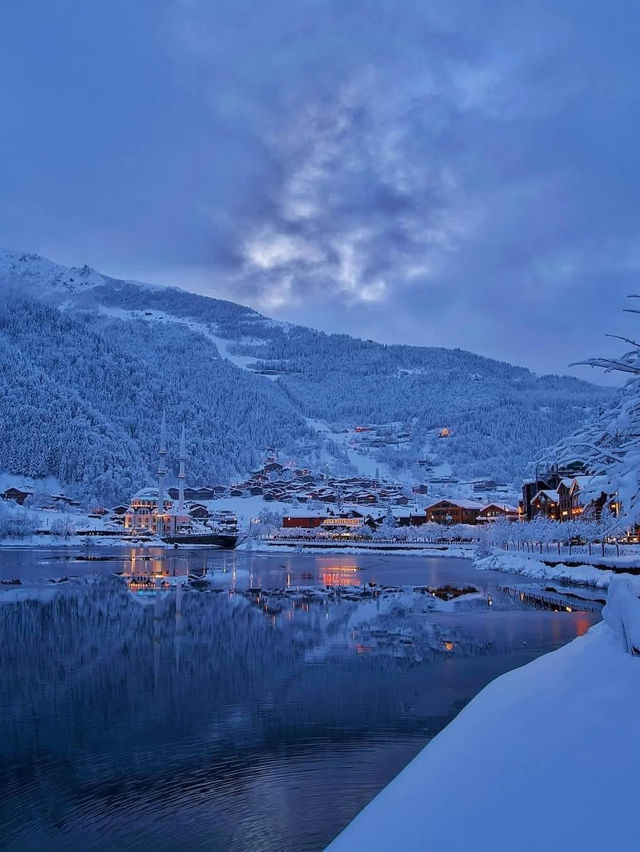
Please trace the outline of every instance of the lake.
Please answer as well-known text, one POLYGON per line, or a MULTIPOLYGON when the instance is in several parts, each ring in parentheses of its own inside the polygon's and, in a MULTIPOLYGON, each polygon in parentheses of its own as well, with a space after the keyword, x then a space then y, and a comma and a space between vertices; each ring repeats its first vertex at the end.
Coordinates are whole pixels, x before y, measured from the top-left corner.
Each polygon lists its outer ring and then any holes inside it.
POLYGON ((575 597, 590 593, 562 586, 550 591, 536 582, 504 574, 476 571, 468 560, 398 555, 374 556, 257 555, 204 550, 144 550, 124 548, 0 549, 0 677, 1 750, 0 847, 10 849, 106 849, 320 850, 492 679, 572 640, 600 619, 599 604, 575 597), (424 588, 472 585, 479 591, 445 603, 424 588), (176 577, 206 573, 210 585, 200 590, 171 586, 176 577))

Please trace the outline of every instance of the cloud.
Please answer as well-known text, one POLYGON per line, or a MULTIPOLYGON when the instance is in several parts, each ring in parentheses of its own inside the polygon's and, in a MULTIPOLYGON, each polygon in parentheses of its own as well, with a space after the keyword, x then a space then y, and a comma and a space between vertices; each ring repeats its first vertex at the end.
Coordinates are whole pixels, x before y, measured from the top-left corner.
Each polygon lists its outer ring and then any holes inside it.
POLYGON ((602 329, 626 330, 617 312, 637 273, 638 118, 637 49, 640 9, 629 0, 609 9, 572 0, 479 3, 370 0, 254 3, 247 0, 159 0, 130 7, 64 4, 34 21, 15 3, 0 35, 1 111, 7 131, 0 140, 0 243, 49 253, 61 261, 88 262, 108 272, 154 278, 243 301, 283 318, 388 341, 461 346, 543 369, 563 370, 569 361, 600 347, 602 329))

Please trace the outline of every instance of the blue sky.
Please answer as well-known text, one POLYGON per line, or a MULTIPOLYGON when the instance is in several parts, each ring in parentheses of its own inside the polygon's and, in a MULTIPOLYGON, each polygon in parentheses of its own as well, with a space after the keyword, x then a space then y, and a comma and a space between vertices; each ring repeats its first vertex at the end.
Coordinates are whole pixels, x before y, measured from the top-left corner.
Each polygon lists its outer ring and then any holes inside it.
POLYGON ((384 341, 462 347, 545 371, 564 372, 569 360, 620 349, 603 332, 634 334, 634 317, 620 313, 627 294, 640 291, 640 166, 640 5, 632 2, 474 2, 282 0, 135 0, 89 3, 79 0, 4 0, 0 6, 0 245, 39 252, 63 263, 88 264, 111 274, 176 285, 248 304, 279 318, 384 341))

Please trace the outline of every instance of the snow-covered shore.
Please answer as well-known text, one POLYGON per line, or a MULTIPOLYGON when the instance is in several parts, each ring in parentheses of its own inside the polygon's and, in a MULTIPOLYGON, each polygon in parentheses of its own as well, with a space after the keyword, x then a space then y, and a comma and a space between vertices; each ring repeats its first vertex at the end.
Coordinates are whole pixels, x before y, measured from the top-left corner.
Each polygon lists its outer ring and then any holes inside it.
MULTIPOLYGON (((640 817, 636 799, 640 776, 640 729, 637 723, 637 708, 640 704, 640 658, 627 654, 619 625, 629 610, 617 605, 604 608, 605 621, 565 647, 501 677, 485 688, 357 817, 329 847, 332 852, 401 849, 405 852, 429 849, 451 852, 500 852, 571 849, 624 852, 639 849, 640 817)), ((636 626, 640 602, 621 590, 621 597, 634 612, 636 626)), ((615 585, 637 583, 623 578, 615 578, 615 585)))
POLYGON ((573 584, 591 586, 598 588, 607 588, 615 572, 611 570, 601 569, 588 564, 572 565, 561 564, 553 565, 548 565, 534 558, 512 552, 496 551, 489 556, 474 559, 475 567, 480 570, 490 570, 522 575, 534 579, 571 582, 573 584))
POLYGON ((442 545, 434 543, 433 545, 412 543, 408 544, 396 543, 386 546, 381 542, 339 543, 333 544, 321 542, 293 540, 289 542, 282 540, 273 541, 269 540, 263 541, 248 539, 235 549, 242 551, 264 554, 301 553, 308 554, 312 553, 333 555, 346 553, 359 554, 421 556, 433 556, 463 558, 472 558, 475 552, 475 546, 466 544, 452 544, 442 545))

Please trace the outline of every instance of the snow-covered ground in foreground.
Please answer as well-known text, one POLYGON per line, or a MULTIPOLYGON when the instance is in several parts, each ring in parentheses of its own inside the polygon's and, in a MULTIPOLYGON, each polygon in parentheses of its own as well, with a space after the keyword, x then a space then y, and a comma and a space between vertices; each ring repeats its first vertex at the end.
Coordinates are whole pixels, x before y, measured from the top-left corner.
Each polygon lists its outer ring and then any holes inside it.
POLYGON ((448 852, 523 852, 578 849, 582 852, 631 852, 640 848, 640 811, 636 803, 640 780, 640 728, 637 722, 637 709, 640 704, 640 658, 625 653, 621 638, 604 622, 570 644, 492 682, 372 801, 329 847, 331 852, 440 850, 448 852))
POLYGON ((498 551, 489 556, 475 560, 475 567, 480 570, 493 570, 517 574, 537 579, 568 581, 575 584, 606 588, 615 572, 608 570, 603 570, 587 564, 575 565, 560 564, 551 566, 535 559, 516 553, 498 551))

